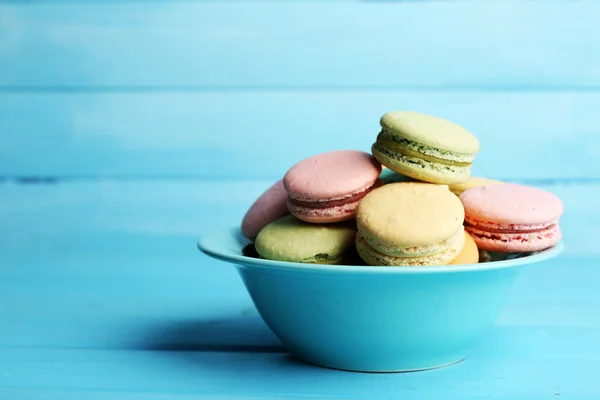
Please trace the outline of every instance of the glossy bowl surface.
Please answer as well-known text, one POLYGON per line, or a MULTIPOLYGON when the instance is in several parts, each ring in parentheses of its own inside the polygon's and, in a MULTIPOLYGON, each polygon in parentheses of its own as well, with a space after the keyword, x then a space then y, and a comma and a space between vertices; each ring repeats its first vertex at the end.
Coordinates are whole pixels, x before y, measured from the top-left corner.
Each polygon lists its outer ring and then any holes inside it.
POLYGON ((293 356, 310 363, 325 367, 347 370, 370 372, 412 371, 446 366, 460 361, 465 358, 470 347, 499 317, 520 268, 526 265, 545 261, 558 255, 563 249, 562 243, 536 254, 516 255, 509 259, 478 264, 428 267, 386 267, 323 265, 281 262, 245 256, 242 251, 249 243, 236 228, 206 235, 200 239, 198 246, 202 252, 212 257, 235 265, 261 317, 293 356))

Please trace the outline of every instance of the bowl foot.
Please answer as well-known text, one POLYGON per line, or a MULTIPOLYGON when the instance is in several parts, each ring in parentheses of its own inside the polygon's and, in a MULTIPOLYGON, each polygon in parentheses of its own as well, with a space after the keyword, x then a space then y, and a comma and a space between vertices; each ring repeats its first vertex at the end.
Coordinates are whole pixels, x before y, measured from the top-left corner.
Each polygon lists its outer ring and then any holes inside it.
POLYGON ((416 372, 437 369, 451 366, 459 363, 465 360, 466 357, 457 358, 450 361, 439 364, 430 365, 411 368, 410 367, 390 368, 382 367, 384 368, 374 368, 370 367, 366 368, 360 368, 348 366, 336 365, 332 365, 314 360, 308 357, 305 357, 290 353, 291 356, 303 362, 320 367, 324 368, 350 372, 371 373, 401 373, 416 372))

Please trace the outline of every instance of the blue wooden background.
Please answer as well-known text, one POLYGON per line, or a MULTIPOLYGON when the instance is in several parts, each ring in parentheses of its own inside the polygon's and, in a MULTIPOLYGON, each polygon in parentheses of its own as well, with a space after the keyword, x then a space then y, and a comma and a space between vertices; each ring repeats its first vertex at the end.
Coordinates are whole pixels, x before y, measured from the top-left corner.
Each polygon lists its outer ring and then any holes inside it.
POLYGON ((600 214, 596 200, 600 189, 600 2, 583 0, 375 1, 136 1, 0 1, 0 399, 58 398, 71 399, 274 398, 422 398, 504 399, 600 399, 600 293, 597 288, 600 277, 600 214), (480 138, 482 149, 476 160, 473 174, 535 185, 559 194, 566 206, 563 226, 566 251, 560 259, 524 270, 504 314, 467 361, 452 368, 416 374, 364 375, 319 369, 290 360, 260 319, 233 268, 200 255, 194 244, 201 234, 237 224, 254 198, 299 159, 318 152, 342 148, 368 149, 377 134, 380 114, 393 109, 411 109, 449 118, 469 128, 480 138))

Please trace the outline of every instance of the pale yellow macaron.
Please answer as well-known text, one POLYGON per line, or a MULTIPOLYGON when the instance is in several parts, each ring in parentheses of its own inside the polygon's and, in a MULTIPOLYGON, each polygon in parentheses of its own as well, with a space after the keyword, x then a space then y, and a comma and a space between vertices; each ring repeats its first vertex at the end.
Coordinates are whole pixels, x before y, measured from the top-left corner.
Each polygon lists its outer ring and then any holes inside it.
POLYGON ((465 191, 469 189, 477 187, 484 186, 499 184, 504 182, 496 180, 479 177, 470 177, 467 181, 459 183, 449 185, 449 189, 456 195, 459 196, 465 191))
POLYGON ((464 246, 465 238, 463 226, 464 216, 464 209, 459 199, 446 188, 426 183, 412 182, 388 184, 374 190, 362 199, 357 210, 357 223, 358 233, 356 239, 357 252, 368 265, 401 266, 446 265, 456 258, 464 246))

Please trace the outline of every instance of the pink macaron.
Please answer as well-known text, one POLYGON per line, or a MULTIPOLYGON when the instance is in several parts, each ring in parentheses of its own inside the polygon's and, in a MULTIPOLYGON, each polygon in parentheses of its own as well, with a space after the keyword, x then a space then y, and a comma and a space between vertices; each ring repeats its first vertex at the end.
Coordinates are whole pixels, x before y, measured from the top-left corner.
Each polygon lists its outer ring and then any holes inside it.
POLYGON ((354 218, 360 200, 373 189, 383 184, 379 178, 382 166, 369 153, 352 150, 342 150, 317 154, 294 165, 284 176, 283 183, 288 195, 288 208, 291 214, 303 221, 314 223, 332 223, 354 218))
POLYGON ((279 218, 288 214, 287 202, 288 196, 284 188, 282 180, 278 180, 261 195, 251 206, 247 211, 242 221, 241 228, 242 234, 249 239, 254 240, 262 228, 279 218))
POLYGON ((563 205, 560 199, 552 193, 536 188, 522 185, 505 183, 473 188, 462 193, 460 197, 465 209, 465 227, 468 233, 472 236, 480 250, 510 253, 540 251, 553 246, 560 240, 561 236, 559 225, 559 220, 563 212, 563 205))

